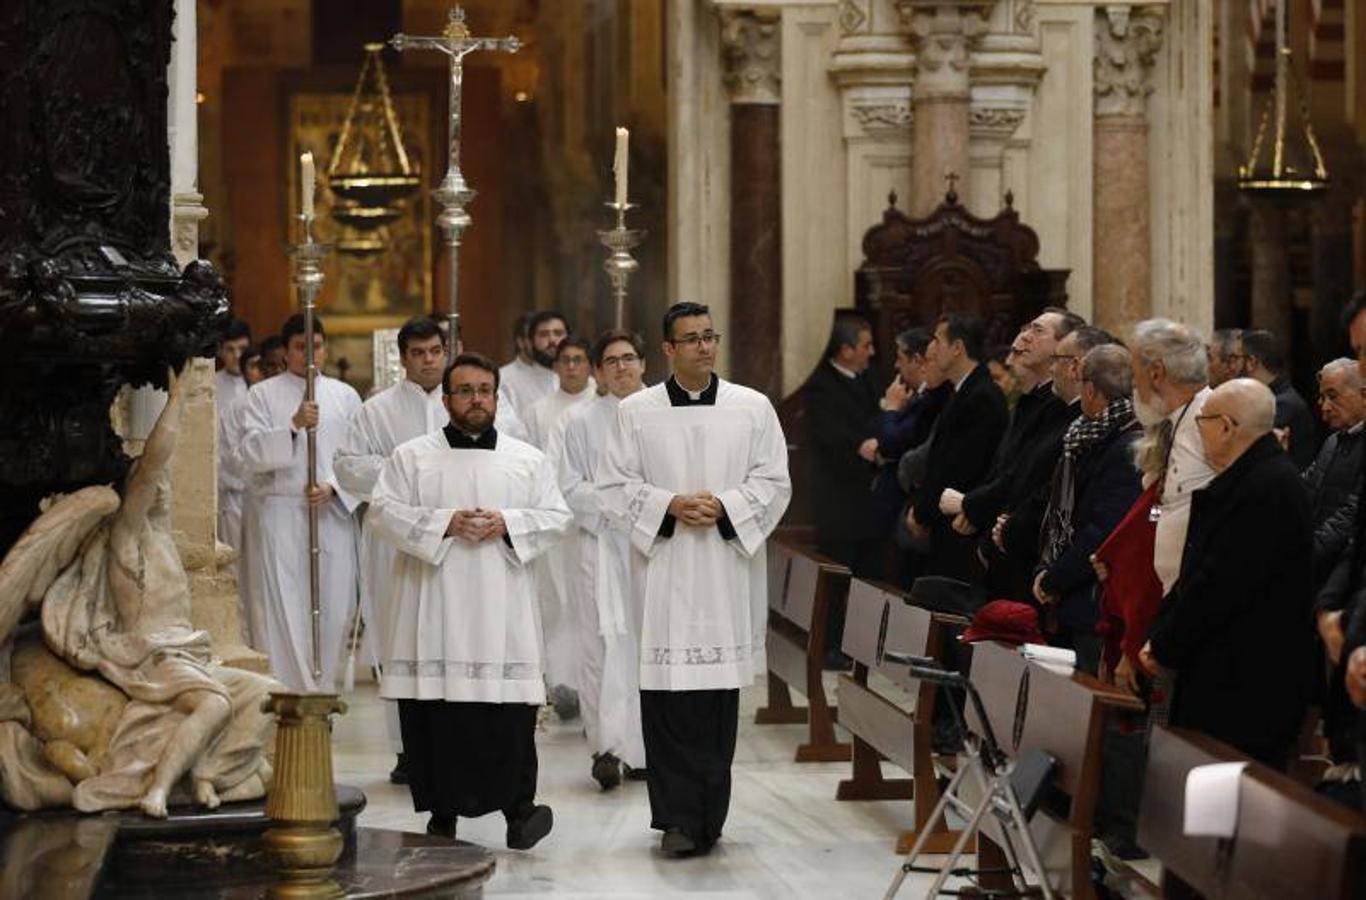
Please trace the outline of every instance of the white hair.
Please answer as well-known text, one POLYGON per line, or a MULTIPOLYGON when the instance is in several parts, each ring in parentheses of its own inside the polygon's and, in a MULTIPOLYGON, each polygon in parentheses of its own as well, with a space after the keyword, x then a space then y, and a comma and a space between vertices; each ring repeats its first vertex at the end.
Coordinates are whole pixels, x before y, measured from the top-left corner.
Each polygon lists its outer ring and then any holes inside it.
POLYGON ((1204 338, 1197 329, 1161 317, 1139 322, 1134 329, 1133 352, 1145 362, 1162 362, 1167 376, 1173 383, 1185 385, 1205 385, 1208 380, 1208 359, 1204 338))
POLYGON ((1362 385, 1360 371, 1357 361, 1347 358, 1338 358, 1327 363, 1319 370, 1318 377, 1320 381, 1326 376, 1341 374, 1346 374, 1346 387, 1350 389, 1360 389, 1362 385))

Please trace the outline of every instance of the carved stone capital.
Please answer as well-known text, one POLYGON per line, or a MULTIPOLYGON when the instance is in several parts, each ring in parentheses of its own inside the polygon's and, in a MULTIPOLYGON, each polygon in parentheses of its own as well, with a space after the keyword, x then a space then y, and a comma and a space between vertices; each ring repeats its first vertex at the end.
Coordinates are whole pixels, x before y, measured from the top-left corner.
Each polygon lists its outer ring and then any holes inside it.
POLYGON ((1165 23, 1164 14, 1156 8, 1113 5, 1097 10, 1095 22, 1096 48, 1093 66, 1096 116, 1118 116, 1141 117, 1146 114, 1146 99, 1153 90, 1151 78, 1154 59, 1161 45, 1165 23))
POLYGON ((721 24, 721 48, 725 66, 724 81, 730 92, 732 104, 778 104, 781 99, 781 38, 780 15, 777 11, 768 9, 744 10, 721 9, 719 13, 721 24))
POLYGON ((972 48, 987 31, 987 19, 994 4, 990 2, 964 4, 952 3, 936 3, 929 0, 897 0, 896 9, 910 35, 916 55, 917 74, 915 92, 918 97, 963 96, 968 91, 972 48))
POLYGON ((867 135, 879 135, 891 133, 900 133, 909 134, 914 118, 913 110, 909 100, 877 99, 869 98, 852 102, 849 107, 850 114, 854 120, 867 135))
POLYGON ((1025 109, 1013 107, 986 107, 973 105, 969 113, 969 125, 971 133, 975 135, 989 136, 1004 139, 1012 135, 1022 122, 1026 113, 1025 109))

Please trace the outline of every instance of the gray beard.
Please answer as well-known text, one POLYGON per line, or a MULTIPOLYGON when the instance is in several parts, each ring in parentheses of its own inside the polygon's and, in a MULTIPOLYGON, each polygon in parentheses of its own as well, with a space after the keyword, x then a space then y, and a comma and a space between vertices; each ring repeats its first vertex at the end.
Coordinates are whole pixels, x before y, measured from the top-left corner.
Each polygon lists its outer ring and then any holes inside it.
POLYGON ((1132 399, 1135 417, 1144 428, 1152 428, 1160 424, 1167 414, 1163 409, 1159 401, 1155 403, 1143 400, 1137 391, 1134 391, 1132 399))

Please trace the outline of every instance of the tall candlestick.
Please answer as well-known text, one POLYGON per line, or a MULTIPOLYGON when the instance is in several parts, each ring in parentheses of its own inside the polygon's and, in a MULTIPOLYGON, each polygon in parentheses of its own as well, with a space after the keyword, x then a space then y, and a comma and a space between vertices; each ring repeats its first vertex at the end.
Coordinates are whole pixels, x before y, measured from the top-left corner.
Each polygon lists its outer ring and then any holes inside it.
POLYGON ((629 130, 623 127, 616 127, 616 143, 613 169, 615 174, 615 203, 623 207, 627 203, 628 153, 629 130))
POLYGON ((314 218, 314 201, 316 176, 313 154, 309 151, 300 155, 301 175, 301 215, 306 219, 310 220, 314 218))

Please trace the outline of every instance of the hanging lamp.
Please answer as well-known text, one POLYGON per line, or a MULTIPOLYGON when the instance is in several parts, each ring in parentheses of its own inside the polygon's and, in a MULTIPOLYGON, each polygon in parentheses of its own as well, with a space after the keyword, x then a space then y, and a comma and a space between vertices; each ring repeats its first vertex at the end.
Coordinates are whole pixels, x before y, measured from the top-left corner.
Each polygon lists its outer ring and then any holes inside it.
MULTIPOLYGON (((337 200, 332 209, 332 217, 348 228, 358 232, 372 232, 398 219, 403 214, 398 202, 421 186, 421 179, 408 157, 380 55, 384 45, 379 42, 364 45, 366 55, 340 135, 327 168, 327 184, 337 200)), ((373 252, 373 241, 357 238, 357 243, 366 245, 373 252)))
POLYGON ((1250 196, 1287 200, 1312 197, 1327 189, 1329 182, 1329 175, 1314 133, 1304 92, 1293 63, 1293 55, 1287 40, 1287 16, 1289 0, 1278 0, 1276 12, 1276 65, 1273 92, 1262 114, 1247 162, 1239 167, 1238 187, 1250 196))

